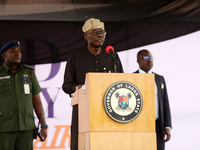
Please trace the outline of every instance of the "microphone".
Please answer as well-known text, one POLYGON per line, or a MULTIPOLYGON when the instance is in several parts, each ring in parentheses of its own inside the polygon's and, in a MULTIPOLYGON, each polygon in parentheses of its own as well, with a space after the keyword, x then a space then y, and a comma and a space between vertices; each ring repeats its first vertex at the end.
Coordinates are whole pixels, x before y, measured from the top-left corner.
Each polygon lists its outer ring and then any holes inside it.
POLYGON ((106 51, 109 55, 110 53, 110 55, 114 60, 116 57, 116 53, 114 52, 114 48, 112 46, 108 46, 106 47, 106 51))
POLYGON ((106 52, 111 56, 111 60, 114 67, 114 72, 117 73, 117 67, 115 63, 116 53, 114 52, 114 48, 111 46, 107 46, 106 48, 106 52))

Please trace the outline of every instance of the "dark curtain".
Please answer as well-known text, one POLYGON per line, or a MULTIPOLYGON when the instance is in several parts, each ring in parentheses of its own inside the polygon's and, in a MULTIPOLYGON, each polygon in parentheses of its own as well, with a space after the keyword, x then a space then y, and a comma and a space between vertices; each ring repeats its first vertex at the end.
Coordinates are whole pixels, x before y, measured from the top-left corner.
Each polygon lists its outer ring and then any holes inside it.
MULTIPOLYGON (((86 20, 92 17, 99 19, 105 23, 105 28, 107 32, 106 39, 104 46, 110 45, 114 47, 116 52, 163 41, 181 36, 200 30, 200 0, 125 0, 121 1, 107 0, 71 0, 67 1, 63 0, 59 0, 58 3, 62 3, 71 7, 68 10, 51 12, 19 14, 8 15, 0 14, 0 45, 1 47, 7 42, 15 39, 20 41, 22 45, 22 52, 23 54, 22 63, 32 65, 36 64, 60 62, 61 61, 66 61, 68 54, 72 51, 86 46, 87 44, 83 37, 82 26, 86 20)), ((20 1, 8 1, 14 6, 25 3, 24 5, 31 6, 31 1, 18 0, 20 1)), ((0 2, 3 8, 7 8, 8 0, 3 0, 4 3, 0 2)), ((34 3, 41 3, 41 5, 47 3, 47 1, 41 1, 38 0, 34 3)), ((2 64, 4 60, 1 56, 0 63, 2 64)), ((51 0, 52 4, 57 1, 51 0)))
MULTIPOLYGON (((0 36, 0 46, 11 40, 19 40, 22 45, 22 55, 23 53, 22 63, 29 64, 29 65, 47 63, 51 63, 63 61, 66 61, 69 53, 74 50, 87 46, 86 40, 84 39, 82 30, 82 26, 84 22, 53 22, 19 21, 1 21, 0 36)), ((170 23, 156 22, 147 23, 137 22, 105 22, 105 28, 107 32, 106 40, 103 47, 110 45, 114 47, 115 51, 120 51, 138 47, 174 38, 190 33, 200 30, 200 23, 190 22, 174 22, 170 23)), ((3 57, 0 58, 1 64, 4 62, 3 57)))

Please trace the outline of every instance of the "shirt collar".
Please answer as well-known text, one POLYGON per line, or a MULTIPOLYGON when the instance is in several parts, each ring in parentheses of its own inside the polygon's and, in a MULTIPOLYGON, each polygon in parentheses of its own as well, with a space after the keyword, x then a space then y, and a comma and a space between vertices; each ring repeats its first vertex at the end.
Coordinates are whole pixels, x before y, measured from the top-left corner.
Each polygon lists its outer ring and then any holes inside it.
POLYGON ((102 48, 100 53, 95 55, 96 54, 93 54, 89 51, 87 47, 85 49, 89 55, 90 54, 92 56, 99 56, 103 54, 105 52, 107 51, 103 48, 102 48))
MULTIPOLYGON (((6 63, 4 61, 3 68, 4 68, 7 73, 10 69, 6 63)), ((21 69, 21 64, 19 64, 19 68, 21 69)))
MULTIPOLYGON (((146 72, 139 68, 139 70, 138 68, 139 73, 144 73, 145 75, 146 72)), ((149 70, 148 74, 152 74, 152 70, 149 70)))

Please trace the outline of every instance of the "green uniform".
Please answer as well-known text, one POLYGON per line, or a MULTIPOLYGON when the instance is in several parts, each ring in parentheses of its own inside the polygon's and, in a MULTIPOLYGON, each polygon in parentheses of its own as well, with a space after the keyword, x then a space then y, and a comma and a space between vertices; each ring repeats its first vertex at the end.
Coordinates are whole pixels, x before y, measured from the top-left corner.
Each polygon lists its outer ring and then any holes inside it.
MULTIPOLYGON (((20 65, 20 68, 18 72, 14 73, 11 72, 8 66, 7 66, 5 62, 0 68, 0 130, 1 138, 2 138, 4 133, 20 133, 20 134, 25 131, 29 131, 28 132, 32 131, 35 127, 33 109, 33 104, 32 97, 35 95, 39 94, 42 90, 39 84, 34 72, 34 68, 31 67, 26 65, 20 65), (25 84, 28 88, 28 92, 25 93, 25 84)), ((32 136, 30 139, 34 140, 33 139, 32 136)), ((4 140, 4 139, 0 139, 0 140, 4 140)), ((5 141, 9 141, 8 139, 5 141)))
POLYGON ((40 87, 37 79, 34 72, 34 68, 26 65, 20 65, 20 69, 16 73, 12 73, 6 63, 4 63, 3 66, 0 66, 0 150, 10 150, 14 149, 27 150, 33 150, 33 130, 35 126, 33 111, 33 103, 32 96, 39 94, 42 90, 40 87), (26 93, 25 91, 26 88, 26 93))

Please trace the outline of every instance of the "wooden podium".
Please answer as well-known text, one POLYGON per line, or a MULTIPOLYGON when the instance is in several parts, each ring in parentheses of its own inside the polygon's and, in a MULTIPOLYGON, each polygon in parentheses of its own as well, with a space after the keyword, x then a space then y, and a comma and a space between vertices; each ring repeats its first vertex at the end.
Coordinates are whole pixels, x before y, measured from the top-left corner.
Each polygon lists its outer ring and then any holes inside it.
POLYGON ((82 88, 76 91, 74 96, 72 99, 72 105, 77 104, 78 102, 79 110, 79 142, 78 149, 81 150, 156 150, 157 148, 156 144, 155 121, 155 85, 154 74, 144 74, 122 73, 87 73, 85 83, 85 92, 82 88), (140 113, 137 118, 130 122, 126 123, 121 123, 114 120, 108 115, 104 107, 104 96, 108 88, 113 84, 119 81, 125 81, 129 82, 133 84, 140 90, 143 100, 143 104, 142 109, 140 113))

